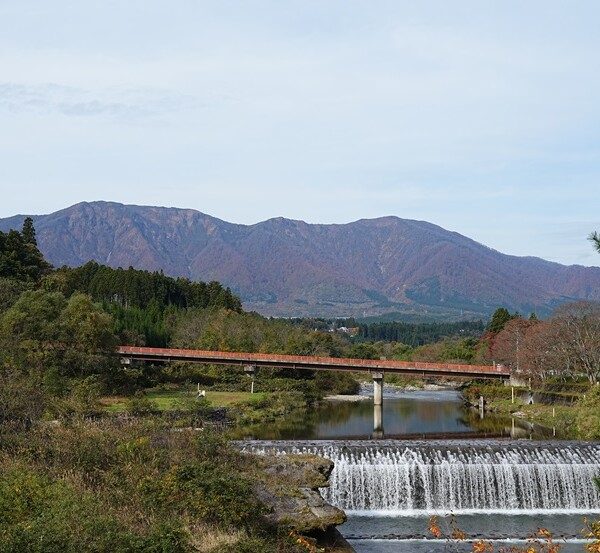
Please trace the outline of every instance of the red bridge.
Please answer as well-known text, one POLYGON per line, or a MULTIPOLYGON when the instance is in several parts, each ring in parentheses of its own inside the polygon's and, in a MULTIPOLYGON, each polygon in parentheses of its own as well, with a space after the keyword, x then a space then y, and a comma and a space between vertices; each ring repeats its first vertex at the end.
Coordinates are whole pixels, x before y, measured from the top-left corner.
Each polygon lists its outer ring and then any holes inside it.
POLYGON ((432 376, 496 379, 510 379, 510 372, 502 366, 486 366, 458 364, 410 362, 387 360, 371 360, 306 356, 297 356, 257 353, 229 352, 120 346, 118 352, 125 363, 132 361, 174 362, 179 361, 207 364, 237 365, 245 367, 264 367, 315 370, 366 371, 377 374, 396 373, 425 377, 432 376))

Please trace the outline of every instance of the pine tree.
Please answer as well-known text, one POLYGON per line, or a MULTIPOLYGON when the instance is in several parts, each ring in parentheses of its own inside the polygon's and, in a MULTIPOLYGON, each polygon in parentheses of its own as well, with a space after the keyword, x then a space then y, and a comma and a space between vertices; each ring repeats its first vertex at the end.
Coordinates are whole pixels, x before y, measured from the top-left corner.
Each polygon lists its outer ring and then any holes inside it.
POLYGON ((594 231, 589 235, 588 239, 593 242, 594 247, 600 254, 600 235, 598 232, 594 231))
POLYGON ((22 231, 22 235, 23 239, 26 244, 30 244, 37 247, 36 232, 33 223, 32 217, 27 217, 24 221, 22 231))
POLYGON ((489 331, 495 333, 499 333, 504 327, 506 323, 516 316, 511 315, 507 309, 503 307, 496 309, 493 315, 489 327, 489 331))

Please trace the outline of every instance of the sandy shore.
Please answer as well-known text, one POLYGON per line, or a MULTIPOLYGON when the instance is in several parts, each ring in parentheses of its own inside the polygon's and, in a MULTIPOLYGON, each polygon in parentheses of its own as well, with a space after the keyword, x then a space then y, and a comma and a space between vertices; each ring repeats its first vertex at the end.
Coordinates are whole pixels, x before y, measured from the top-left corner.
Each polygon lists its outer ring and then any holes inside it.
POLYGON ((332 395, 324 397, 324 400, 331 401, 359 402, 360 401, 368 400, 372 399, 371 397, 362 395, 332 395))
MULTIPOLYGON (((434 391, 451 390, 456 389, 457 386, 449 385, 426 384, 422 387, 418 387, 410 385, 406 386, 399 386, 384 384, 384 390, 392 388, 401 391, 409 392, 416 391, 434 391)), ((323 400, 332 401, 358 402, 366 400, 372 400, 372 395, 366 394, 368 395, 334 395, 326 396, 323 400)), ((367 385, 370 383, 365 383, 363 384, 367 385)))

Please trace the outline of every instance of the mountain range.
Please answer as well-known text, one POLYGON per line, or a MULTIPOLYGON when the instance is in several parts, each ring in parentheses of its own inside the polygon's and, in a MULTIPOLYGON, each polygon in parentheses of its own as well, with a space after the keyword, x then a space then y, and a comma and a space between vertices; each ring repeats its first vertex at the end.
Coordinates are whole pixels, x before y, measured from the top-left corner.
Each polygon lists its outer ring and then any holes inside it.
MULTIPOLYGON (((333 317, 386 315, 390 318, 425 317, 432 319, 487 316, 500 305, 527 314, 532 311, 544 317, 560 303, 577 299, 600 300, 600 268, 562 265, 537 258, 505 255, 461 235, 427 222, 390 217, 361 220, 346 224, 313 224, 277 217, 252 225, 232 224, 191 209, 134 206, 99 201, 78 204, 48 215, 32 215, 40 249, 54 266, 78 266, 90 260, 115 267, 161 270, 166 274, 204 281, 218 280, 241 297, 245 309, 273 316, 318 316, 333 317)), ((0 220, 0 230, 20 229, 26 214, 0 220)))

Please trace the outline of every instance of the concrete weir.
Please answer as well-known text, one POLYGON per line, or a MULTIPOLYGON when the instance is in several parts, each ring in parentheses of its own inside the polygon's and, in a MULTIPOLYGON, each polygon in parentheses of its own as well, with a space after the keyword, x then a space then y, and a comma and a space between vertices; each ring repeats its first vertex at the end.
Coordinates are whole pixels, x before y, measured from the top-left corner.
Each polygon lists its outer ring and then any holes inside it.
POLYGON ((462 511, 531 512, 536 510, 557 511, 571 510, 586 513, 597 512, 600 504, 600 492, 593 483, 600 469, 600 444, 581 442, 502 440, 420 440, 401 442, 395 440, 373 441, 314 441, 284 441, 238 442, 238 447, 251 452, 262 453, 315 455, 332 460, 335 465, 329 479, 330 487, 321 490, 325 501, 346 511, 426 511, 455 512, 462 511))

